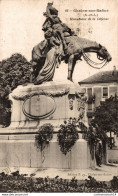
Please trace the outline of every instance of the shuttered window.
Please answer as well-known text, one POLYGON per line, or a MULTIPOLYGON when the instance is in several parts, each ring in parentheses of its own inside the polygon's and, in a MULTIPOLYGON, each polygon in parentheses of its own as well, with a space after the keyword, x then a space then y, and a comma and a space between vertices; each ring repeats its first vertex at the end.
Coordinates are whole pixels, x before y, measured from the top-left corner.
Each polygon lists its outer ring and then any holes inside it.
POLYGON ((87 89, 88 93, 88 97, 91 97, 92 95, 92 88, 89 88, 87 89))
POLYGON ((106 98, 108 97, 108 87, 103 87, 103 97, 106 98))
POLYGON ((88 111, 92 111, 92 88, 87 88, 88 98, 88 111))

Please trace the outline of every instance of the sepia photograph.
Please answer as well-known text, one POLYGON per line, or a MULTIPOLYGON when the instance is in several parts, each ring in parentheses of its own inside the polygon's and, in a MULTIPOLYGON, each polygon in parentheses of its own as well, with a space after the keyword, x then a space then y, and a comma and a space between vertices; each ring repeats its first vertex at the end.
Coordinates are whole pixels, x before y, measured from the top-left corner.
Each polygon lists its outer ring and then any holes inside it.
POLYGON ((118 194, 118 0, 15 0, 0 0, 0 194, 7 193, 31 194, 40 193, 81 193, 104 194, 109 193, 114 194, 118 194))

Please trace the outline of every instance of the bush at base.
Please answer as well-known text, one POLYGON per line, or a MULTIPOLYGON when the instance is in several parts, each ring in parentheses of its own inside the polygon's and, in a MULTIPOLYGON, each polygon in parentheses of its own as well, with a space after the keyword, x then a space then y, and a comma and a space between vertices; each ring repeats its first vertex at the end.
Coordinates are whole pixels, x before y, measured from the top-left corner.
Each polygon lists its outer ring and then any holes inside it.
POLYGON ((46 178, 35 178, 34 175, 36 174, 31 174, 30 177, 25 177, 28 175, 24 174, 19 174, 19 172, 18 171, 8 175, 4 173, 5 172, 0 173, 0 192, 14 192, 12 193, 21 192, 30 192, 34 193, 47 192, 85 192, 87 193, 92 192, 113 192, 118 192, 118 177, 115 176, 110 182, 100 182, 94 179, 93 177, 89 176, 84 182, 73 178, 70 180, 59 178, 59 176, 57 176, 54 178, 44 177, 46 178))

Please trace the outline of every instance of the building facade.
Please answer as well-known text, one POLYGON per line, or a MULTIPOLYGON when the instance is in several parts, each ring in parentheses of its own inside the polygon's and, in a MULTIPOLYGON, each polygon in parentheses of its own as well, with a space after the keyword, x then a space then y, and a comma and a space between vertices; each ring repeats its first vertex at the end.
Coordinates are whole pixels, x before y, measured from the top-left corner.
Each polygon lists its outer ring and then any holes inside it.
MULTIPOLYGON (((87 97, 88 95, 87 110, 88 123, 89 125, 91 121, 93 116, 93 112, 95 111, 95 108, 99 106, 102 101, 104 101, 112 96, 118 96, 118 69, 117 71, 115 65, 112 71, 103 71, 93 75, 94 76, 89 77, 86 79, 80 82, 79 81, 80 86, 84 88, 86 91, 87 97)), ((111 134, 108 132, 109 142, 108 147, 108 161, 112 163, 118 163, 118 135, 114 135, 113 131, 111 134)))
POLYGON ((85 90, 88 97, 87 110, 88 123, 90 123, 93 115, 93 113, 95 110, 95 108, 99 106, 101 101, 105 101, 105 99, 110 98, 112 96, 118 95, 118 70, 117 72, 115 65, 113 71, 106 71, 100 72, 91 76, 84 80, 79 82, 80 86, 82 86, 85 90))

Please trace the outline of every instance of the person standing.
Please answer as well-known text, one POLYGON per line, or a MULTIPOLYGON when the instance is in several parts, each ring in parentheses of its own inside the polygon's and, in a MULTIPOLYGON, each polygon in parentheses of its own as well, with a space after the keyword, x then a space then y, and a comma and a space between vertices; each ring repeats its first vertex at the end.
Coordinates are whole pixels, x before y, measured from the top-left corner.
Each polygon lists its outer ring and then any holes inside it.
POLYGON ((102 150, 103 152, 102 141, 99 139, 98 139, 95 150, 96 163, 100 168, 102 164, 102 150))

